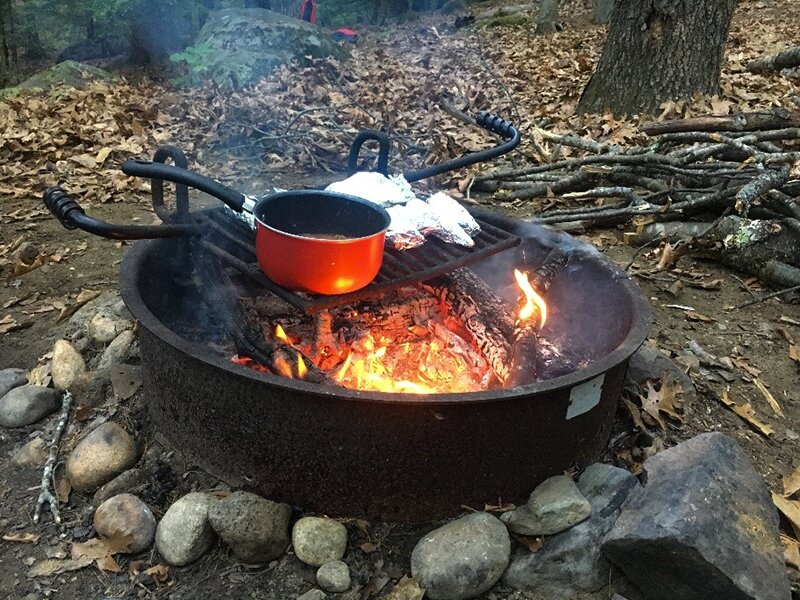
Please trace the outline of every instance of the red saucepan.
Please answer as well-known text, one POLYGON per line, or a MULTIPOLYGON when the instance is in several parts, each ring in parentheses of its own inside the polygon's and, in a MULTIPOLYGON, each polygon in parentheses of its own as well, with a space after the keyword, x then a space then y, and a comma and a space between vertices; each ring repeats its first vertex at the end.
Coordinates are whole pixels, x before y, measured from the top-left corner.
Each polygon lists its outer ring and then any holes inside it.
MULTIPOLYGON (((256 252, 259 264, 266 276, 276 283, 289 289, 327 295, 348 293, 366 286, 375 278, 382 264, 385 234, 390 222, 389 214, 381 207, 359 198, 337 193, 313 190, 290 191, 266 196, 259 199, 245 195, 216 181, 183 168, 156 162, 128 160, 121 167, 126 174, 147 177, 191 186, 217 197, 235 211, 252 213, 256 222, 256 252)), ((77 227, 105 237, 120 238, 176 237, 203 233, 197 226, 189 224, 171 224, 154 227, 114 226, 91 218, 59 188, 52 188, 45 193, 45 203, 64 225, 71 228, 77 227)))

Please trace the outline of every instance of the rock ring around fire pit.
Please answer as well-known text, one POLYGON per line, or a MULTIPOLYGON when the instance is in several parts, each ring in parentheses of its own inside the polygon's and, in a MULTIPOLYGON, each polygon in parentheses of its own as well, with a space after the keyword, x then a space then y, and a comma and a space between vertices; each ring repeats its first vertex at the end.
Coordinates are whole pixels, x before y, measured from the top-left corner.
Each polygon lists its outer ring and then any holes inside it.
MULTIPOLYGON (((597 253, 575 249, 568 273, 549 290, 548 338, 579 356, 592 356, 590 363, 574 372, 518 388, 459 394, 416 395, 358 391, 282 378, 238 365, 216 354, 208 345, 193 342, 176 334, 170 324, 193 315, 196 301, 180 285, 189 250, 186 240, 141 241, 125 256, 120 273, 120 292, 139 325, 146 399, 153 419, 166 437, 191 460, 234 487, 255 491, 272 499, 329 515, 370 517, 421 522, 456 514, 465 506, 482 509, 485 503, 522 502, 538 483, 573 466, 585 466, 596 459, 608 440, 629 357, 643 343, 650 326, 650 309, 642 292, 623 271, 597 253)), ((536 267, 553 247, 577 248, 573 238, 481 210, 480 217, 523 238, 522 244, 472 267, 499 294, 509 282, 510 266, 536 267)))

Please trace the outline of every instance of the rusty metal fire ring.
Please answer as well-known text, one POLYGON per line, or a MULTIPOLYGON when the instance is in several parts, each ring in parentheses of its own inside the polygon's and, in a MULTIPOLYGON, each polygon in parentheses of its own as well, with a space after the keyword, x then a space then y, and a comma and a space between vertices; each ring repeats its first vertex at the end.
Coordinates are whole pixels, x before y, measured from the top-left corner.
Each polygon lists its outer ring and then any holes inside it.
MULTIPOLYGON (((581 258, 595 280, 582 282, 574 295, 591 301, 604 296, 612 321, 599 324, 595 308, 576 327, 588 327, 614 341, 612 349, 586 367, 559 377, 515 389, 424 397, 349 390, 282 378, 237 365, 216 355, 207 345, 194 343, 176 334, 164 321, 183 310, 175 285, 189 249, 185 240, 157 240, 137 243, 121 263, 120 287, 124 301, 138 321, 146 400, 157 427, 187 458, 234 487, 255 491, 269 498, 330 515, 422 521, 454 515, 466 506, 481 509, 485 503, 522 502, 534 487, 547 477, 594 461, 607 443, 629 358, 646 338, 652 317, 646 298, 627 274, 600 255, 581 258), (598 331, 605 328, 617 336, 598 331)), ((539 240, 527 237, 515 253, 522 261, 550 250, 539 240)), ((530 224, 491 214, 495 225, 530 233, 530 224)), ((487 263, 487 273, 497 269, 487 263)))

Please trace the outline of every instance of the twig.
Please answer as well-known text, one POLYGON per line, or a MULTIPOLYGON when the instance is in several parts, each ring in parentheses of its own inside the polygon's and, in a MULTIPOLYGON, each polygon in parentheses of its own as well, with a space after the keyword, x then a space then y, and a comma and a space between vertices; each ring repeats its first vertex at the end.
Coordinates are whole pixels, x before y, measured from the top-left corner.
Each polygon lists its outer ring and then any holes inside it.
POLYGON ((774 292, 770 293, 760 296, 742 304, 739 305, 735 308, 740 309, 753 305, 761 303, 767 300, 800 290, 800 285, 796 285, 791 287, 774 292))
POLYGON ((54 430, 49 452, 44 468, 41 484, 41 490, 38 497, 33 519, 34 523, 39 522, 43 505, 48 504, 56 525, 61 523, 57 494, 54 493, 55 489, 54 475, 61 439, 68 423, 73 398, 70 392, 66 391, 63 396, 61 417, 54 430))

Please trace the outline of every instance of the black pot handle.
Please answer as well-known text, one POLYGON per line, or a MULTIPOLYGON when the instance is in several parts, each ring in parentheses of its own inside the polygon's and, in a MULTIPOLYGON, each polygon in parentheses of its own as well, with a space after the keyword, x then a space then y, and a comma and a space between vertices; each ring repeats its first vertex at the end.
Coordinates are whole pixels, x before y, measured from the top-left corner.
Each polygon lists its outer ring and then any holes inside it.
POLYGON ((409 182, 414 182, 491 159, 507 153, 516 148, 520 142, 520 133, 513 124, 491 113, 482 112, 475 119, 477 125, 504 138, 505 142, 495 147, 465 155, 441 164, 410 172, 404 174, 405 179, 409 182))
POLYGON ((351 176, 357 172, 358 158, 362 147, 365 142, 369 140, 374 140, 379 142, 379 152, 377 172, 388 177, 388 160, 390 149, 390 138, 386 133, 374 130, 364 130, 357 135, 352 144, 348 161, 348 171, 351 176))
POLYGON ((66 229, 74 229, 78 228, 93 234, 111 239, 124 240, 163 238, 176 238, 202 234, 203 230, 199 225, 191 224, 169 224, 153 226, 140 226, 118 225, 95 219, 86 215, 84 210, 60 187, 50 187, 43 193, 43 201, 45 205, 66 229))
POLYGON ((186 169, 161 163, 128 159, 122 165, 122 171, 128 175, 168 181, 189 186, 209 194, 221 200, 235 211, 242 212, 246 198, 242 193, 224 185, 215 180, 186 169))

